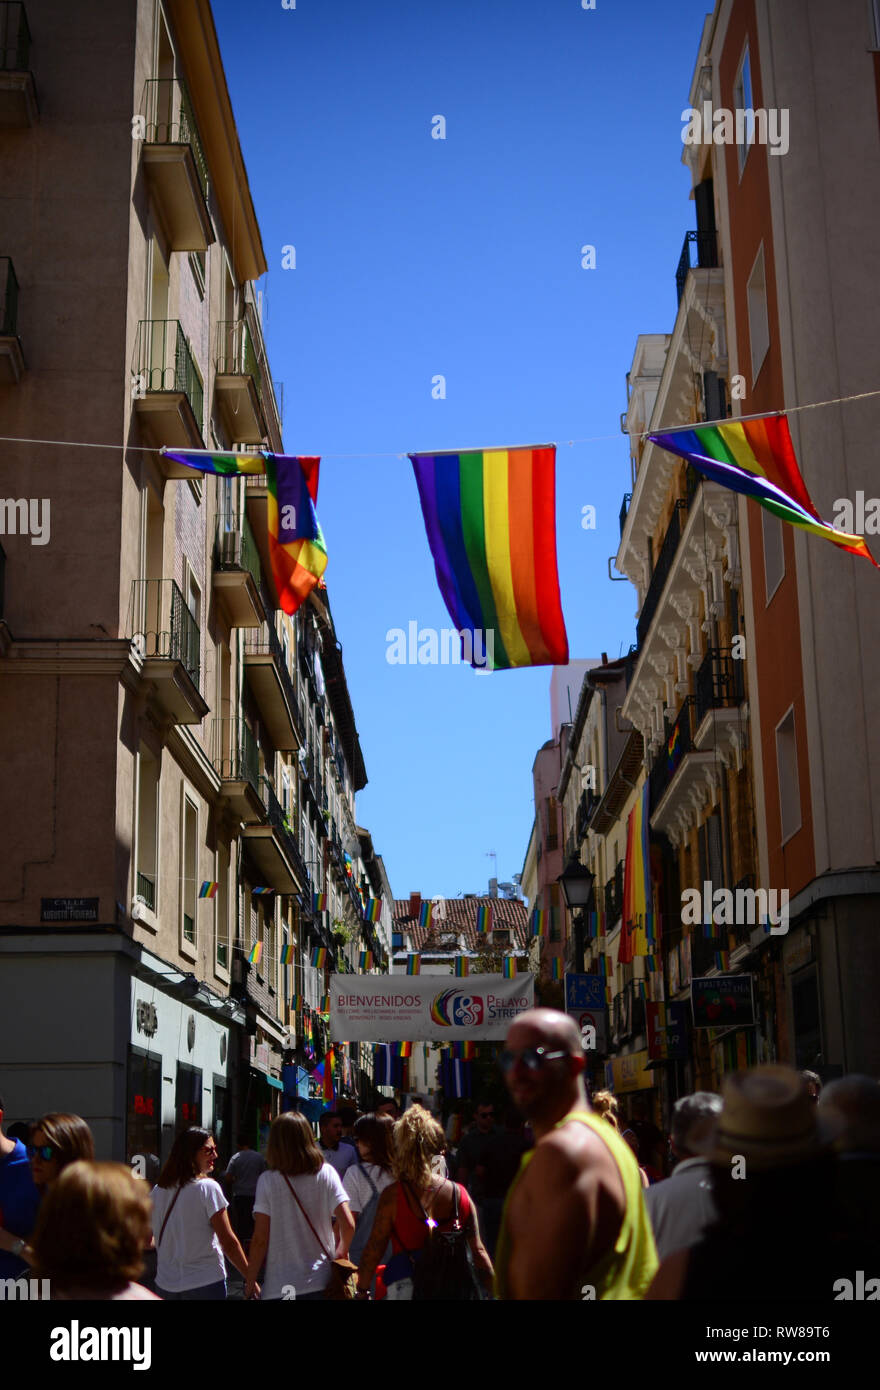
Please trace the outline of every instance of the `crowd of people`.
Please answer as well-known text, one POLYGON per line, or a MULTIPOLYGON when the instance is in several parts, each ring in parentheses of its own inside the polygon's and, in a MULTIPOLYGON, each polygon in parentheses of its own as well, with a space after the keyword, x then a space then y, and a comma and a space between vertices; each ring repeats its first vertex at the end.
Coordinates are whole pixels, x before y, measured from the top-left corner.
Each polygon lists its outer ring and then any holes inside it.
POLYGON ((92 1133, 79 1115, 54 1112, 4 1132, 0 1101, 0 1280, 39 1276, 57 1299, 219 1301, 229 1296, 228 1269, 238 1270, 244 1298, 268 1301, 338 1298, 405 1300, 678 1300, 832 1298, 860 1271, 880 1277, 880 1083, 857 1074, 822 1084, 818 1075, 773 1065, 725 1075, 721 1094, 697 1092, 676 1101, 667 1140, 644 1113, 624 1119, 616 1096, 602 1090, 587 1098, 583 1046, 572 1019, 555 1011, 536 1008, 513 1022, 498 1063, 508 1092, 501 1124, 492 1097, 479 1099, 469 1129, 453 1114, 445 1128, 418 1103, 401 1114, 395 1100, 380 1097, 372 1114, 344 1106, 321 1114, 317 1134, 303 1114, 292 1110, 273 1119, 263 1155, 244 1133, 224 1172, 216 1176, 217 1146, 211 1131, 193 1125, 178 1133, 153 1187, 120 1163, 96 1161, 92 1133))

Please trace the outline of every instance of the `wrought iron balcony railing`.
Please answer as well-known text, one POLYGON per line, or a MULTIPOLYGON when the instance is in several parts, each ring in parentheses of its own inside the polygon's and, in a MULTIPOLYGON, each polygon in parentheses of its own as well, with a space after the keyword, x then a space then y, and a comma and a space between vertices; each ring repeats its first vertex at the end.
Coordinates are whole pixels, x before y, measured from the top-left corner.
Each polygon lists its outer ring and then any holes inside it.
POLYGON ((136 874, 136 893, 143 901, 150 911, 155 911, 155 877, 138 871, 136 874))
POLYGON ((247 781, 259 792, 259 750, 255 734, 243 719, 231 717, 213 719, 213 765, 222 781, 242 782, 247 781))
POLYGON ((147 320, 139 322, 136 339, 133 372, 138 385, 146 392, 179 392, 184 394, 189 403, 201 434, 204 427, 204 385, 190 345, 179 322, 175 320, 147 320))
POLYGON ((619 516, 619 522, 620 536, 622 537, 630 503, 632 499, 632 493, 628 492, 624 494, 619 516))
POLYGON ((266 808, 269 823, 278 834, 290 859, 303 883, 309 885, 310 879, 307 868, 297 843, 295 831, 277 796, 269 779, 264 775, 260 780, 260 792, 266 808))
POLYGON ((181 662, 194 684, 198 689, 200 673, 200 630, 196 619, 187 606, 182 593, 174 580, 170 579, 133 580, 128 638, 137 642, 144 658, 158 657, 181 662))
POLYGON ((660 548, 637 623, 637 638, 638 648, 642 647, 655 614, 678 547, 686 518, 688 504, 686 500, 680 499, 675 503, 670 522, 660 548))
POLYGON ((187 88, 179 78, 157 78, 146 80, 141 111, 145 120, 145 143, 164 145, 188 145, 192 152, 203 196, 208 201, 208 166, 187 88))
POLYGON ((305 743, 305 733, 295 687, 283 646, 272 623, 268 622, 259 629, 246 631, 244 645, 245 654, 252 653, 256 654, 269 653, 274 657, 277 671, 286 696, 297 738, 301 746, 305 743))
POLYGON ((262 400, 263 379, 251 333, 245 320, 225 320, 217 323, 217 343, 215 359, 215 370, 220 375, 241 376, 248 375, 253 379, 258 395, 262 400))
POLYGON ((214 563, 217 570, 247 570, 253 578, 258 589, 262 589, 262 577, 259 551, 251 528, 246 516, 242 515, 240 519, 219 513, 215 538, 214 563))
POLYGON ((677 294, 677 303, 680 305, 684 292, 688 275, 692 268, 714 268, 718 266, 717 247, 717 236, 715 231, 699 231, 693 230, 686 233, 675 277, 677 294), (696 265, 692 258, 696 253, 696 265))
POLYGON ((623 907, 623 885, 625 864, 623 860, 617 863, 613 877, 605 884, 604 897, 606 920, 606 930, 610 930, 621 916, 623 907))
POLYGON ((655 756, 649 776, 650 807, 656 808, 685 756, 693 750, 693 718, 694 696, 687 696, 674 722, 664 721, 665 740, 655 756))
POLYGON ((738 707, 744 699, 744 688, 742 662, 732 658, 731 648, 709 648, 696 674, 695 685, 696 727, 698 728, 706 714, 713 709, 738 707))

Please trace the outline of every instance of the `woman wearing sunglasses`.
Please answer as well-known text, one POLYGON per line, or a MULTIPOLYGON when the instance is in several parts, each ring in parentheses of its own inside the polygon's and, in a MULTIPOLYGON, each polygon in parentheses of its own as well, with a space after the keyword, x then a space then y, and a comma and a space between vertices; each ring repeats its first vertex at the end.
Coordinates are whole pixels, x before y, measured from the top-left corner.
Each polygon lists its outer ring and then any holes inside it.
POLYGON ((226 1299, 226 1273, 224 1254, 243 1276, 247 1274, 247 1258, 230 1224, 227 1212, 228 1202, 219 1184, 209 1176, 218 1157, 214 1137, 205 1128, 191 1127, 178 1134, 152 1194, 153 1210, 152 1227, 157 1253, 156 1291, 162 1299, 177 1301, 226 1299))
MULTIPOLYGON (((53 1185, 64 1168, 79 1159, 94 1160, 94 1141, 89 1127, 81 1117, 71 1113, 49 1112, 31 1126, 30 1141, 26 1146, 33 1182, 41 1196, 53 1185)), ((33 1251, 25 1240, 0 1228, 0 1249, 13 1255, 29 1264, 33 1264, 33 1251)))

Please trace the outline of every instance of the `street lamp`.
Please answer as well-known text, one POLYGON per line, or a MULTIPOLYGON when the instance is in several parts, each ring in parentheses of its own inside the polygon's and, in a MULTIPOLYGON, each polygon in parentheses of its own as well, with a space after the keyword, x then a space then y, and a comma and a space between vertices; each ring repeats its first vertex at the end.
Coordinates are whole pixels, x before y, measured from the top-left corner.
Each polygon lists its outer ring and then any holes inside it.
POLYGON ((575 942, 575 964, 577 972, 582 973, 584 968, 583 916, 593 896, 595 879, 591 870, 572 854, 563 872, 557 879, 561 889, 566 908, 573 914, 575 942))

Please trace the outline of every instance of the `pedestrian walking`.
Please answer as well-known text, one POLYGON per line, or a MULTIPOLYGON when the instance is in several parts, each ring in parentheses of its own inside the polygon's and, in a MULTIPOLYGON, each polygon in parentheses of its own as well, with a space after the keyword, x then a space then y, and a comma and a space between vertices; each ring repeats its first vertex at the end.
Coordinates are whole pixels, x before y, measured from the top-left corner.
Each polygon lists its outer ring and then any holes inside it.
POLYGON ((254 1209, 254 1227, 245 1282, 245 1298, 250 1298, 258 1288, 256 1281, 264 1261, 266 1266, 262 1295, 263 1300, 295 1299, 299 1301, 324 1299, 334 1284, 334 1260, 345 1261, 354 1229, 347 1193, 334 1166, 323 1159, 309 1123, 301 1113, 291 1111, 278 1116, 271 1125, 266 1155, 268 1170, 258 1179, 254 1209))
POLYGON ((343 1125, 339 1112, 328 1110, 319 1115, 319 1148, 322 1159, 336 1170, 341 1179, 351 1165, 357 1163, 357 1151, 353 1145, 342 1139, 343 1125))
POLYGON ((833 1140, 836 1126, 821 1115, 802 1076, 787 1066, 767 1065, 723 1077, 722 1104, 714 1145, 709 1155, 719 1220, 693 1246, 665 1257, 647 1296, 650 1300, 769 1300, 832 1299, 834 1279, 847 1271, 841 1266, 845 1251, 833 1241, 832 1195, 834 1176, 833 1140))
MULTIPOLYGON (((595 1093, 592 1099, 592 1104, 598 1116, 606 1121, 627 1143, 638 1161, 640 1149, 638 1137, 627 1121, 621 1122, 618 1116, 618 1102, 613 1093, 607 1090, 602 1090, 595 1093)), ((650 1186, 648 1175, 639 1163, 640 1182, 645 1190, 650 1186)))
POLYGON ((383 1274, 388 1300, 401 1301, 429 1295, 432 1274, 446 1291, 432 1296, 459 1299, 479 1298, 479 1282, 486 1289, 491 1288, 492 1264, 480 1237, 476 1211, 465 1189, 448 1179, 436 1177, 431 1160, 444 1152, 445 1132, 425 1108, 413 1104, 395 1124, 393 1138, 393 1181, 380 1196, 373 1228, 358 1267, 358 1297, 369 1298, 370 1285, 390 1239, 393 1252, 383 1274), (427 1258, 435 1252, 427 1249, 435 1231, 451 1238, 437 1262, 427 1258), (446 1253, 455 1270, 436 1271, 446 1253))
POLYGON ((29 1250, 28 1241, 33 1231, 40 1202, 40 1192, 34 1183, 25 1145, 21 1140, 3 1133, 3 1102, 0 1098, 0 1279, 17 1278, 27 1272, 28 1266, 25 1256, 29 1250))
POLYGON ((237 1150, 232 1156, 223 1176, 230 1182, 232 1189, 230 1205, 231 1224, 243 1247, 253 1234, 253 1206, 258 1178, 266 1169, 266 1161, 261 1154, 252 1147, 249 1134, 242 1132, 237 1137, 237 1150))
POLYGON ((375 1107, 374 1113, 378 1117, 386 1116, 395 1121, 400 1117, 400 1108, 394 1098, 380 1098, 375 1107))
POLYGON ((652 1226, 658 1257, 661 1261, 674 1252, 694 1245, 717 1220, 718 1214, 712 1190, 712 1170, 707 1155, 713 1144, 722 1102, 720 1095, 708 1092, 699 1092, 678 1099, 673 1109, 670 1143, 671 1151, 678 1161, 671 1176, 649 1187, 645 1199, 652 1226))
POLYGON ((87 1123, 78 1115, 65 1112, 49 1112, 34 1123, 27 1148, 34 1183, 43 1193, 50 1188, 67 1165, 78 1160, 93 1160, 95 1156, 93 1136, 87 1123))
POLYGON ((33 1242, 35 1275, 49 1280, 53 1300, 158 1301, 158 1297, 136 1281, 142 1268, 144 1246, 149 1242, 152 1207, 148 1185, 123 1164, 78 1160, 65 1167, 42 1203, 33 1242))
POLYGON ((830 1082, 822 1088, 818 1103, 819 1116, 832 1116, 840 1131, 834 1144, 836 1158, 833 1203, 833 1231, 835 1239, 866 1243, 871 1251, 871 1265, 880 1271, 880 1083, 867 1075, 852 1074, 830 1082))
POLYGON ((343 1183, 356 1226, 349 1253, 351 1260, 357 1265, 364 1250, 372 1228, 381 1193, 393 1182, 392 1161, 393 1134, 394 1122, 387 1116, 364 1115, 359 1118, 354 1127, 354 1138, 359 1152, 359 1162, 347 1169, 343 1183))
POLYGON ((232 1230, 227 1212, 228 1202, 219 1184, 210 1175, 216 1162, 217 1150, 213 1135, 202 1127, 190 1127, 177 1135, 156 1187, 152 1191, 152 1229, 157 1251, 156 1291, 162 1299, 178 1301, 218 1301, 226 1299, 226 1267, 224 1256, 245 1276, 248 1262, 239 1240, 232 1230))
POLYGON ((503 1299, 571 1300, 575 1299, 630 1300, 642 1298, 658 1265, 636 1159, 614 1128, 589 1108, 583 1081, 585 1061, 578 1028, 568 1015, 549 1009, 533 1009, 519 1016, 508 1031, 506 1048, 499 1060, 512 1100, 531 1123, 536 1146, 525 1154, 505 1206, 496 1259, 496 1293, 503 1299))

